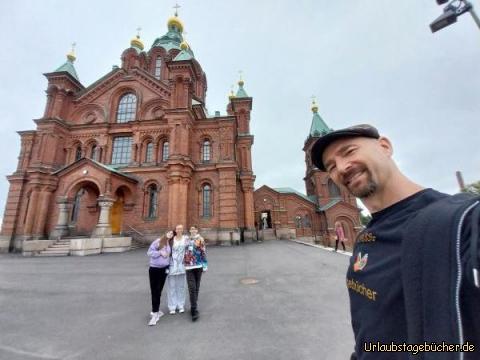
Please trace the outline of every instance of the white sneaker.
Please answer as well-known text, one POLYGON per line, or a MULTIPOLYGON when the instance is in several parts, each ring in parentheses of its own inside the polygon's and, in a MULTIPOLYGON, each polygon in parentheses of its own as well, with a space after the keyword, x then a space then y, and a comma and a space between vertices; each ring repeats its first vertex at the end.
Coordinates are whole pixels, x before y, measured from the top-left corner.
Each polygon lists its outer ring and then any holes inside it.
POLYGON ((152 313, 151 319, 150 320, 148 324, 150 326, 152 326, 156 325, 160 317, 159 313, 152 313))
POLYGON ((170 310, 169 313, 170 314, 172 315, 176 314, 176 311, 174 310, 170 310))
POLYGON ((184 313, 185 309, 184 311, 184 308, 180 308, 179 311, 179 313, 184 313))

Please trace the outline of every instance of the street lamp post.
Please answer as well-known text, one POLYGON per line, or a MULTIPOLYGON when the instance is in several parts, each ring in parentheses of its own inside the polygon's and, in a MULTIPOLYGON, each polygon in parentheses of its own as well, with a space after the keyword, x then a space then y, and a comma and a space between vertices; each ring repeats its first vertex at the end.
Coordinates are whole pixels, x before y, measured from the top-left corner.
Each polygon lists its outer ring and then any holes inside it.
MULTIPOLYGON (((451 0, 446 6, 443 10, 443 14, 441 15, 430 24, 430 28, 433 33, 446 27, 456 22, 458 17, 462 15, 467 12, 470 13, 478 28, 480 29, 480 20, 475 12, 472 4, 466 0, 451 0)), ((441 5, 447 3, 449 0, 437 0, 437 4, 441 5)))

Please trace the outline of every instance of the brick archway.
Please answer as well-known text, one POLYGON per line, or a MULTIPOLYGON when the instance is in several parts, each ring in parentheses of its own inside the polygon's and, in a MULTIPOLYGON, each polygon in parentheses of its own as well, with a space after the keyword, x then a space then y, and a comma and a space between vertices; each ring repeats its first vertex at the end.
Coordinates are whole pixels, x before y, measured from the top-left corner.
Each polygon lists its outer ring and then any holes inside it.
POLYGON ((94 182, 87 180, 83 181, 80 181, 71 188, 68 194, 68 199, 71 204, 71 210, 69 214, 68 224, 70 235, 79 235, 86 236, 91 234, 97 223, 100 212, 100 210, 97 204, 97 200, 100 194, 98 187, 94 182))

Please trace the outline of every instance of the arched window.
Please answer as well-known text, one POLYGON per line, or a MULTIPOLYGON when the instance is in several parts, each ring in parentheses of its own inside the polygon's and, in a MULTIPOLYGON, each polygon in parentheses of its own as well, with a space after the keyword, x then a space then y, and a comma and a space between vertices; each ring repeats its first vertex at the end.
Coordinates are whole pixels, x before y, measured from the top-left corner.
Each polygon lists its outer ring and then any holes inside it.
POLYGON ((86 191, 82 188, 76 193, 73 205, 73 207, 71 215, 71 220, 72 222, 76 222, 78 218, 78 215, 80 211, 81 202, 81 198, 85 192, 86 191))
POLYGON ((204 140, 202 147, 202 162, 206 163, 210 162, 211 156, 211 148, 210 141, 208 140, 204 140))
POLYGON ((132 93, 128 93, 121 98, 118 106, 117 115, 117 123, 124 123, 135 119, 136 111, 137 97, 132 93))
POLYGON ((98 148, 96 144, 94 144, 91 148, 91 154, 90 158, 93 160, 97 161, 98 159, 98 148))
POLYGON ((339 188, 330 178, 328 181, 328 188, 329 194, 331 198, 339 198, 341 197, 341 193, 339 188))
POLYGON ((301 228, 303 227, 302 216, 300 215, 296 215, 294 219, 295 220, 295 224, 296 228, 301 228))
POLYGON ((145 162, 152 162, 153 160, 153 144, 152 142, 148 142, 146 146, 145 158, 145 162))
POLYGON ((147 217, 150 218, 155 218, 157 215, 157 206, 158 190, 156 185, 155 184, 151 184, 148 188, 148 206, 147 217))
POLYGON ((305 215, 303 219, 303 224, 305 228, 310 228, 312 227, 311 223, 311 220, 309 215, 305 215))
POLYGON ((211 208, 211 193, 212 191, 210 185, 206 184, 202 187, 202 217, 206 218, 211 217, 212 213, 211 208))
POLYGON ((162 150, 162 161, 167 161, 169 156, 169 143, 170 142, 166 141, 163 143, 162 150))
POLYGON ((159 55, 156 59, 155 64, 155 78, 159 80, 160 80, 161 76, 161 70, 162 60, 160 56, 159 55))
POLYGON ((81 146, 77 146, 75 154, 75 161, 80 160, 82 157, 82 151, 81 146))

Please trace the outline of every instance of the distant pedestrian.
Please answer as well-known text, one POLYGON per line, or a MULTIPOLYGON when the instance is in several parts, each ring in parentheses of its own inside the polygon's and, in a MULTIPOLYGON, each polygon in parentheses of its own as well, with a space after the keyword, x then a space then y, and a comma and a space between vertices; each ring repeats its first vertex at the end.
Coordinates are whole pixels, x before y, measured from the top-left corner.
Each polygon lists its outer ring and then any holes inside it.
POLYGON ((159 311, 161 294, 163 289, 168 272, 170 261, 171 249, 171 245, 174 235, 174 231, 169 231, 160 238, 153 241, 148 250, 147 254, 150 258, 149 277, 152 306, 151 318, 148 325, 152 326, 157 324, 160 317, 164 315, 162 311, 159 311))
POLYGON ((168 286, 168 306, 170 314, 176 314, 177 309, 179 313, 184 313, 184 308, 186 292, 186 272, 184 263, 185 247, 188 241, 188 236, 183 234, 183 225, 176 225, 176 234, 173 239, 171 260, 170 261, 169 274, 167 278, 168 286))
POLYGON ((188 240, 185 250, 184 262, 186 271, 186 275, 190 298, 192 321, 196 321, 199 317, 198 305, 197 304, 202 273, 207 271, 208 267, 205 242, 203 238, 199 235, 197 226, 191 226, 190 231, 190 237, 188 240))
POLYGON ((335 251, 337 251, 339 242, 340 242, 345 252, 346 248, 344 242, 346 241, 343 227, 341 223, 342 222, 337 221, 334 226, 335 228, 335 251))

